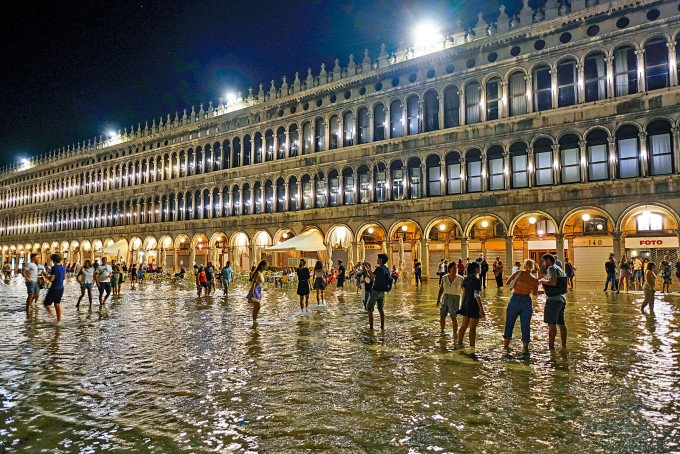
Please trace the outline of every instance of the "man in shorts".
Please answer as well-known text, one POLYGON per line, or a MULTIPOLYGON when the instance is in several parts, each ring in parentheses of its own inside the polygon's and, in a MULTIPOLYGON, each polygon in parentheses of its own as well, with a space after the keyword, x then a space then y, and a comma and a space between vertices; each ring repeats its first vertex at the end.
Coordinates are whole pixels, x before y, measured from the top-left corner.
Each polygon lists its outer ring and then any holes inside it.
POLYGON ((112 290, 110 279, 111 275, 113 271, 111 266, 107 262, 107 258, 103 256, 102 260, 102 264, 96 269, 94 276, 98 287, 99 293, 99 300, 100 306, 104 304, 110 295, 112 290), (105 297, 102 293, 106 293, 105 297))
POLYGON ((558 326, 559 327, 562 347, 566 349, 567 330, 564 318, 564 312, 566 304, 566 300, 564 296, 567 292, 567 278, 566 274, 561 268, 556 265, 555 257, 551 254, 544 254, 541 259, 543 265, 546 269, 546 276, 539 280, 543 287, 547 297, 544 309, 544 322, 548 324, 549 330, 549 349, 554 349, 555 338, 558 326))
POLYGON ((38 276, 39 272, 38 265, 38 254, 31 254, 30 258, 30 262, 23 266, 22 273, 26 281, 27 290, 26 311, 27 315, 28 315, 30 304, 38 301, 40 287, 38 281, 38 276))
POLYGON ((229 260, 222 269, 220 273, 224 290, 224 295, 228 297, 228 290, 232 276, 232 272, 231 263, 229 260))
POLYGON ((214 268, 212 262, 208 262, 208 263, 205 269, 206 276, 207 282, 207 286, 205 295, 207 296, 214 292, 215 286, 214 274, 215 274, 214 268))
POLYGON ((60 305, 63 294, 64 287, 63 286, 63 282, 65 275, 65 268, 61 263, 62 257, 58 254, 54 254, 50 257, 54 265, 51 267, 51 274, 49 278, 51 285, 43 303, 47 312, 51 314, 50 306, 54 303, 57 322, 61 321, 61 310, 60 305))
POLYGON ((389 270, 386 265, 388 259, 387 255, 380 253, 377 258, 377 265, 375 270, 371 270, 370 264, 367 262, 364 263, 364 268, 367 275, 371 280, 373 284, 366 306, 369 317, 369 328, 373 330, 373 314, 376 304, 380 315, 381 325, 381 329, 384 330, 384 300, 385 292, 388 292, 391 288, 392 279, 389 270))

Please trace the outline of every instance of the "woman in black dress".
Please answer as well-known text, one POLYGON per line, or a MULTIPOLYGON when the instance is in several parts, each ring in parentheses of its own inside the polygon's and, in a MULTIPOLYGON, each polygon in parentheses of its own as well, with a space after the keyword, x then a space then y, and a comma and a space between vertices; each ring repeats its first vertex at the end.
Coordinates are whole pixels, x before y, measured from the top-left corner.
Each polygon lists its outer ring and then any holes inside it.
POLYGON ((311 277, 310 271, 306 266, 306 262, 303 258, 300 261, 299 267, 296 271, 298 280, 298 284, 297 293, 300 297, 300 307, 302 312, 308 310, 310 289, 310 285, 309 281, 311 277))
POLYGON ((480 318, 485 316, 480 295, 482 286, 479 278, 480 270, 480 264, 477 262, 471 262, 467 268, 467 276, 463 282, 463 295, 461 299, 461 308, 458 313, 463 316, 462 324, 458 336, 458 344, 463 346, 463 340, 465 332, 469 326, 469 341, 471 347, 475 345, 476 335, 476 328, 480 318))

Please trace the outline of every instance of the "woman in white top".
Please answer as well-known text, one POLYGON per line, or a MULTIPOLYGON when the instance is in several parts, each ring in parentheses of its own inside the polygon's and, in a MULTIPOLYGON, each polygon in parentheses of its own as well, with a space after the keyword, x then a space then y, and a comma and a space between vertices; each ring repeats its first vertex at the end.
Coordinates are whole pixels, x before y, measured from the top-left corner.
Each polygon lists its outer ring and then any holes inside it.
POLYGON ((92 290, 94 271, 90 261, 86 260, 83 266, 80 270, 76 277, 81 286, 81 294, 76 305, 77 309, 81 301, 87 291, 90 307, 92 306, 92 290))
POLYGON ((247 298, 249 303, 253 304, 253 311, 252 315, 254 326, 257 322, 257 317, 259 313, 261 305, 262 290, 265 279, 265 274, 264 274, 268 267, 268 263, 266 260, 262 260, 253 273, 251 287, 248 293, 247 298))
POLYGON ((441 304, 440 313, 440 323, 441 333, 444 333, 447 315, 451 315, 454 340, 456 338, 458 329, 457 314, 460 309, 460 297, 463 281, 463 277, 457 273, 457 264, 453 262, 448 265, 448 273, 442 279, 437 300, 437 307, 441 304), (441 301, 443 295, 444 299, 441 301))

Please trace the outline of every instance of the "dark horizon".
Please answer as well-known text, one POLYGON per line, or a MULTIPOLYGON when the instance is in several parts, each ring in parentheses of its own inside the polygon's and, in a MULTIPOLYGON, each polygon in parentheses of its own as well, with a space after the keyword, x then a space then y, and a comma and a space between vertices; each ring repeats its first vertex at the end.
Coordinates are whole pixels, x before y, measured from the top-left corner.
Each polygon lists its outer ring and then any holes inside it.
MULTIPOLYGON (((496 19, 500 2, 458 3, 442 1, 392 3, 387 1, 359 2, 283 1, 269 7, 266 2, 223 2, 208 0, 199 4, 175 3, 171 9, 165 2, 150 1, 101 3, 71 2, 65 6, 34 2, 6 5, 5 43, 9 42, 2 93, 6 108, 2 112, 0 138, 0 165, 15 164, 19 157, 32 157, 116 130, 174 115, 212 101, 215 105, 226 92, 240 92, 246 98, 249 86, 257 93, 260 83, 267 92, 273 78, 279 87, 283 76, 292 84, 296 70, 305 79, 308 66, 317 76, 322 62, 331 71, 336 57, 345 67, 352 52, 358 64, 363 58, 363 49, 368 49, 372 59, 376 59, 383 42, 389 52, 395 50, 401 39, 407 46, 412 43, 411 28, 421 20, 435 21, 446 34, 458 18, 466 28, 475 25, 478 10, 483 9, 487 23, 496 19)), ((522 5, 520 0, 505 3, 509 14, 522 5)))

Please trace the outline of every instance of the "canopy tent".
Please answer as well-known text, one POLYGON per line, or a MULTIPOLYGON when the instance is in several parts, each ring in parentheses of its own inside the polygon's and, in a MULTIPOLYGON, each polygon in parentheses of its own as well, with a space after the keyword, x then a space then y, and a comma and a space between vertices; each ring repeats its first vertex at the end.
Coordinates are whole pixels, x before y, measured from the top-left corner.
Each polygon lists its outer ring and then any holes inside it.
POLYGON ((309 230, 276 245, 266 248, 267 251, 292 251, 311 252, 326 251, 326 247, 324 244, 323 237, 318 230, 309 230))
POLYGON ((118 259, 127 257, 128 251, 128 244, 126 240, 122 239, 106 247, 102 250, 102 254, 105 255, 114 256, 118 259))

